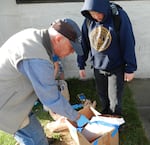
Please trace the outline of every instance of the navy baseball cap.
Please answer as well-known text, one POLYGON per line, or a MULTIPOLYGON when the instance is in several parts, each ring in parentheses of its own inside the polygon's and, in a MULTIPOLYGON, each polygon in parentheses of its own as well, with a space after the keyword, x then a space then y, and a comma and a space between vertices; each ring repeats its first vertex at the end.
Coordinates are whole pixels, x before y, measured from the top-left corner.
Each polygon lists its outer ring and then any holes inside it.
POLYGON ((69 39, 72 46, 76 53, 81 56, 82 54, 83 56, 83 52, 81 44, 81 32, 79 27, 76 22, 71 19, 67 18, 63 18, 65 19, 58 19, 54 22, 52 23, 52 27, 58 32, 64 36, 69 39))

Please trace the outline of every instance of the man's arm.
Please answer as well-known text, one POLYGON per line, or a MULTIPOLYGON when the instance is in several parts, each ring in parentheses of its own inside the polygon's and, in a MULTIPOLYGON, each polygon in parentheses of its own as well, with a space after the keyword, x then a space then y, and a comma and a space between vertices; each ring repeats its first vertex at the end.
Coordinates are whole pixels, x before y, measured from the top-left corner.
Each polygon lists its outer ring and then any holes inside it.
POLYGON ((77 125, 86 123, 87 121, 86 117, 80 116, 82 115, 75 110, 74 110, 67 100, 62 96, 57 87, 57 84, 54 77, 54 69, 53 65, 48 62, 49 61, 38 59, 27 59, 29 60, 24 60, 20 62, 18 66, 18 70, 29 79, 34 89, 36 94, 42 103, 44 105, 48 107, 54 112, 66 117, 67 118, 77 123, 77 125))

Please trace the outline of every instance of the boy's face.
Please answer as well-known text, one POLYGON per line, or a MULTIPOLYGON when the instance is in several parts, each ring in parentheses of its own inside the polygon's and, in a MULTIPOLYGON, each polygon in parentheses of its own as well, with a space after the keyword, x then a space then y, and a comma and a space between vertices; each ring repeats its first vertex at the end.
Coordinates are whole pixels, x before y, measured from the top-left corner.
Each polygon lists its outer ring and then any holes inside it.
POLYGON ((103 13, 99 13, 94 11, 89 11, 89 12, 93 19, 94 18, 96 21, 101 22, 104 18, 104 14, 103 13))

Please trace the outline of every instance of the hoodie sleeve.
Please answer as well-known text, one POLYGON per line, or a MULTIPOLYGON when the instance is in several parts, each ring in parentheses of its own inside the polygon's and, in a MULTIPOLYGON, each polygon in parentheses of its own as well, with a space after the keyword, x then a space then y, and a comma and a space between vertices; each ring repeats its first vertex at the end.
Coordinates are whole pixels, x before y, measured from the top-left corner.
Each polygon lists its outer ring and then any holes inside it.
POLYGON ((122 53, 121 51, 124 60, 125 68, 125 72, 129 73, 133 73, 137 69, 137 65, 135 53, 135 40, 132 28, 132 25, 128 16, 126 12, 122 10, 120 12, 121 20, 120 37, 120 44, 122 51, 121 49, 122 53))
POLYGON ((87 61, 90 49, 90 44, 88 35, 87 20, 88 19, 85 19, 82 26, 82 43, 81 41, 83 51, 84 53, 84 55, 80 56, 78 54, 77 59, 79 69, 84 69, 86 65, 86 61, 87 61))

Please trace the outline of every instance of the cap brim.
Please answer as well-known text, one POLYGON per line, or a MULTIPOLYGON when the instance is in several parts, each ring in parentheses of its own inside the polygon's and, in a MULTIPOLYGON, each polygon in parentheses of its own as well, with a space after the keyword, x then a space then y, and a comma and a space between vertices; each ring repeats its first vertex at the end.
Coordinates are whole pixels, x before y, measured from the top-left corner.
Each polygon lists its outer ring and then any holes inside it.
POLYGON ((73 48, 77 54, 78 55, 82 56, 83 54, 83 52, 81 44, 77 42, 70 41, 73 48))

